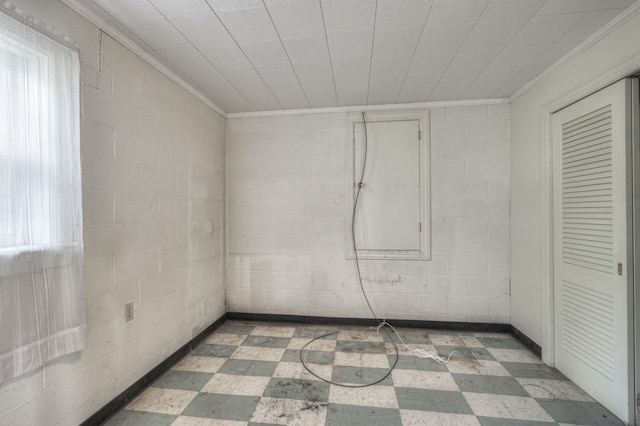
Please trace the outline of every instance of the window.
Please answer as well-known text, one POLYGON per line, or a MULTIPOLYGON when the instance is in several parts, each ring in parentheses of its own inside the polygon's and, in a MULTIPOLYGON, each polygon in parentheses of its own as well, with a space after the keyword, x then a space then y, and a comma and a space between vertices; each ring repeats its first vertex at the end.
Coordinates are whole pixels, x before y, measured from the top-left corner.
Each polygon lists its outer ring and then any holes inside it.
POLYGON ((0 5, 0 383, 30 371, 57 357, 83 349, 85 336, 84 301, 82 288, 83 256, 79 136, 79 62, 77 52, 30 26, 22 17, 9 15, 13 12, 0 5))
POLYGON ((364 154, 366 145, 366 165, 358 203, 355 225, 356 243, 359 257, 373 259, 429 259, 429 239, 428 130, 428 116, 426 111, 412 112, 380 112, 361 114, 349 114, 347 121, 348 142, 347 147, 347 257, 353 257, 351 219, 365 158, 364 154))

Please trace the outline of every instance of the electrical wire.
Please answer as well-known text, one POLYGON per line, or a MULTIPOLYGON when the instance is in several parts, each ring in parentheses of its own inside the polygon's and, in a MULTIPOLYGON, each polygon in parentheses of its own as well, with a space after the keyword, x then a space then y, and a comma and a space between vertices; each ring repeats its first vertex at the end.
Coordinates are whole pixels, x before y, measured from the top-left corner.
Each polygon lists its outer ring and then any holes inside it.
MULTIPOLYGON (((418 357, 431 359, 442 364, 448 362, 455 351, 451 352, 446 360, 435 353, 431 353, 419 348, 411 349, 403 340, 395 328, 384 319, 380 320, 376 314, 369 300, 363 284, 356 241, 355 226, 357 210, 366 170, 368 149, 368 137, 365 112, 362 112, 363 128, 364 133, 363 148, 363 158, 360 178, 357 184, 357 188, 352 213, 351 234, 358 282, 367 305, 373 317, 378 324, 375 328, 377 333, 386 326, 392 329, 397 336, 404 347, 418 357)), ((300 360, 304 368, 311 374, 317 378, 327 383, 343 387, 352 388, 359 388, 372 386, 382 382, 390 375, 396 366, 399 360, 399 353, 397 344, 389 332, 384 328, 385 333, 394 346, 396 356, 393 364, 385 375, 381 378, 373 382, 364 384, 352 384, 340 383, 324 378, 313 372, 305 362, 303 358, 303 353, 307 346, 320 339, 337 333, 337 331, 329 333, 316 337, 305 344, 301 349, 299 353, 300 360)))

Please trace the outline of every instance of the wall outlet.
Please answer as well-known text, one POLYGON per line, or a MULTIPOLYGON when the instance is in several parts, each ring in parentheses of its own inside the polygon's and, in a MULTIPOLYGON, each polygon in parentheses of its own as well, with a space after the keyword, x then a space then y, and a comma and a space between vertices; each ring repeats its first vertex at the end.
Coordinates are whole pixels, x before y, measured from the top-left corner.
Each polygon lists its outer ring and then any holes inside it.
POLYGON ((125 306, 125 313, 124 311, 125 322, 127 322, 133 319, 134 317, 134 308, 133 303, 127 303, 125 306))

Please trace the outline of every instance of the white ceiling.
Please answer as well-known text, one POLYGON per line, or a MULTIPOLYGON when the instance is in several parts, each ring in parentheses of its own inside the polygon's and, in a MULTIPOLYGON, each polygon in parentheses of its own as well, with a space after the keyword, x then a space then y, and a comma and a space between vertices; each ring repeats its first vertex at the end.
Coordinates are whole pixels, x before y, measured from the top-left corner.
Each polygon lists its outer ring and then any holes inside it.
POLYGON ((158 59, 226 112, 239 112, 480 99, 509 97, 556 61, 629 7, 635 0, 77 0, 158 59))

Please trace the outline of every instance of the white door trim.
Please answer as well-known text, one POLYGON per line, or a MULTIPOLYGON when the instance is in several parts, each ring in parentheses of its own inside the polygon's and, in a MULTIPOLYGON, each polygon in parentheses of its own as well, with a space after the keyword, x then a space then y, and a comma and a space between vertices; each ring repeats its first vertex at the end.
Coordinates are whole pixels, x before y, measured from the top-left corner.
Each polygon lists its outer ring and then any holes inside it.
MULTIPOLYGON (((552 156, 553 148, 551 121, 552 114, 624 78, 636 75, 640 69, 640 56, 636 56, 613 68, 605 74, 576 90, 541 108, 541 130, 542 140, 540 158, 541 193, 540 216, 543 220, 543 225, 545 240, 541 247, 542 275, 545 279, 542 286, 542 361, 551 366, 555 366, 555 331, 554 308, 554 269, 553 194, 553 160, 552 156)), ((630 382, 631 390, 635 392, 635 372, 630 367, 630 382)), ((636 325, 640 326, 640 319, 630 317, 630 329, 633 330, 636 325)), ((629 419, 635 419, 636 413, 635 408, 637 404, 631 403, 629 419)), ((630 350, 633 350, 633 346, 640 343, 635 341, 635 336, 630 336, 630 350)), ((639 298, 640 288, 635 282, 635 297, 639 298)), ((633 297, 631 297, 629 302, 633 304, 633 297)), ((635 359, 635 355, 629 359, 635 359)), ((633 315, 632 309, 629 314, 633 315)))
POLYGON ((640 54, 613 68, 607 73, 576 90, 543 107, 541 111, 541 131, 542 139, 540 161, 541 190, 540 217, 544 218, 545 242, 541 247, 542 271, 542 276, 546 278, 542 288, 542 360, 550 366, 555 366, 554 353, 553 288, 553 215, 552 204, 553 191, 552 158, 551 117, 553 113, 568 106, 573 103, 621 79, 631 76, 640 71, 640 54))

